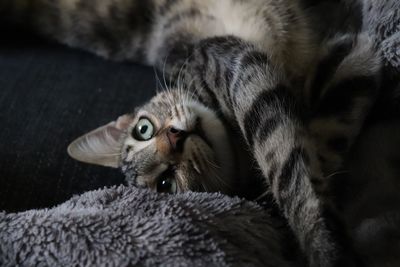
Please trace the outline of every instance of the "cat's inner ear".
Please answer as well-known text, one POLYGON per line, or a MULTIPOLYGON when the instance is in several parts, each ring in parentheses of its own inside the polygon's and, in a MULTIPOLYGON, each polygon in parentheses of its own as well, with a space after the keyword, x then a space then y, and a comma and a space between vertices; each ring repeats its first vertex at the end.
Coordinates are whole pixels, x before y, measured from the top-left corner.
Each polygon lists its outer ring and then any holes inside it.
POLYGON ((68 154, 75 159, 87 163, 99 165, 116 168, 118 167, 122 145, 121 139, 125 131, 129 126, 132 121, 132 117, 128 115, 120 116, 117 121, 113 121, 108 124, 98 128, 80 137, 71 143, 68 147, 68 154))

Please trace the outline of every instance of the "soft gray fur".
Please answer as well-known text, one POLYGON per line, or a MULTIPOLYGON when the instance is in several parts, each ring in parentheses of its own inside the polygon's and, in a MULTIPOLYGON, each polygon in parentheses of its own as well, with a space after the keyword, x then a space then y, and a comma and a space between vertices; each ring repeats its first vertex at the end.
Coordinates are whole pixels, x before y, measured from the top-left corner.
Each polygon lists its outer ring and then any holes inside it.
POLYGON ((256 204, 237 198, 230 198, 218 193, 189 193, 174 195, 152 193, 147 190, 142 190, 120 186, 86 193, 76 197, 55 208, 43 210, 35 210, 13 214, 0 213, 0 266, 173 266, 290 266, 283 258, 283 238, 276 229, 281 226, 262 208, 256 204))

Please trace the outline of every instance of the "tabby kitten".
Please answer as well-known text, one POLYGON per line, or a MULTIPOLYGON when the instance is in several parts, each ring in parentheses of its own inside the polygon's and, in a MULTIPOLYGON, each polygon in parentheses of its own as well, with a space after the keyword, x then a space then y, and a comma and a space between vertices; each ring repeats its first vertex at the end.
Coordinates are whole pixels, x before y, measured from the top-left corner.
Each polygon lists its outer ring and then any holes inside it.
POLYGON ((77 139, 69 146, 68 151, 72 157, 85 162, 113 167, 120 167, 125 174, 128 184, 140 187, 146 187, 161 192, 177 193, 190 190, 195 191, 220 191, 231 194, 234 187, 235 167, 234 148, 227 130, 215 112, 204 105, 193 96, 178 90, 163 91, 156 95, 150 102, 139 108, 132 114, 123 115, 116 120, 77 139))
POLYGON ((244 139, 244 150, 250 151, 250 159, 255 161, 274 197, 306 256, 310 266, 352 266, 355 262, 328 198, 327 180, 323 177, 340 166, 342 158, 353 142, 376 96, 378 88, 380 63, 367 36, 340 36, 324 45, 324 50, 319 52, 299 2, 294 0, 150 0, 146 1, 130 0, 35 0, 1 0, 0 6, 15 18, 23 18, 39 32, 71 46, 85 49, 110 59, 135 61, 155 66, 175 83, 170 90, 161 93, 134 112, 91 132, 72 143, 68 150, 71 156, 81 161, 121 168, 130 184, 152 188, 162 192, 182 192, 188 190, 198 190, 232 192, 235 180, 247 175, 236 149, 244 139), (301 81, 309 74, 307 81, 303 87, 301 81))

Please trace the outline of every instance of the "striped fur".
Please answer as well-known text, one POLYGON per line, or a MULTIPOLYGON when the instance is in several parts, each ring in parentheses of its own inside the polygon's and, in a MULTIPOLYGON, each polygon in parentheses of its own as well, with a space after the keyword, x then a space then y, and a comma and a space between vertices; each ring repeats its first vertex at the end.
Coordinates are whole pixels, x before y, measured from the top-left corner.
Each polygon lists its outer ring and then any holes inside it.
MULTIPOLYGON (((344 232, 330 201, 326 176, 340 168, 343 158, 358 134, 378 92, 380 63, 367 36, 339 36, 327 42, 321 53, 314 53, 316 45, 297 0, 217 0, 92 0, 0 0, 0 9, 15 19, 27 22, 37 31, 68 45, 85 49, 110 59, 134 61, 155 66, 174 82, 174 89, 161 93, 131 115, 85 137, 73 145, 70 151, 83 150, 89 153, 102 148, 101 140, 119 141, 113 151, 108 144, 109 166, 120 165, 131 184, 154 188, 157 182, 155 178, 169 170, 169 166, 173 164, 179 191, 198 190, 231 192, 236 180, 242 177, 240 162, 235 146, 242 145, 236 138, 244 140, 244 146, 259 169, 305 254, 310 266, 352 266, 356 264, 344 232), (185 146, 181 155, 172 154, 165 140, 165 131, 171 127, 186 127, 184 131, 196 131, 196 120, 201 120, 200 127, 204 133, 190 139, 190 149, 185 146), (129 135, 144 111, 157 128, 156 138, 145 142, 138 142, 129 135), (308 81, 304 87, 297 84, 302 77, 308 81)), ((100 163, 95 159, 86 160, 93 163, 100 163)))

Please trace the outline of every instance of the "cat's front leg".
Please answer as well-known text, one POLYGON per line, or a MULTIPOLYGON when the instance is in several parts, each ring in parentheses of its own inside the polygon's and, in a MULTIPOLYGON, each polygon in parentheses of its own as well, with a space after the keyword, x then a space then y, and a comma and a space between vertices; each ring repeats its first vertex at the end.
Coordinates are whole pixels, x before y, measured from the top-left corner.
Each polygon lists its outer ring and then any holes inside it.
POLYGON ((212 106, 219 106, 226 117, 234 121, 239 127, 248 144, 251 151, 273 193, 275 200, 281 209, 295 235, 311 266, 352 266, 354 262, 351 250, 347 244, 346 235, 332 208, 325 200, 326 181, 323 177, 316 154, 315 147, 303 124, 296 106, 297 102, 287 85, 284 73, 280 67, 272 62, 270 57, 252 46, 232 37, 222 37, 203 41, 196 50, 195 55, 196 61, 191 63, 192 75, 200 82, 196 85, 200 88, 201 96, 212 106))
POLYGON ((270 186, 276 202, 281 209, 291 228, 294 232, 302 249, 305 253, 310 266, 348 266, 352 261, 351 248, 347 244, 347 236, 341 223, 338 219, 333 208, 327 200, 328 189, 327 183, 320 170, 315 147, 297 116, 292 104, 292 99, 285 86, 278 85, 270 90, 255 95, 254 101, 246 100, 241 94, 237 103, 244 102, 253 104, 239 105, 236 113, 242 130, 250 146, 256 160, 267 182, 270 186))

